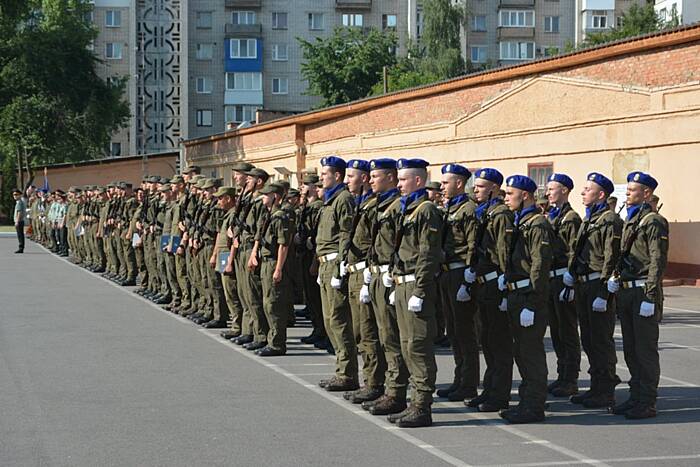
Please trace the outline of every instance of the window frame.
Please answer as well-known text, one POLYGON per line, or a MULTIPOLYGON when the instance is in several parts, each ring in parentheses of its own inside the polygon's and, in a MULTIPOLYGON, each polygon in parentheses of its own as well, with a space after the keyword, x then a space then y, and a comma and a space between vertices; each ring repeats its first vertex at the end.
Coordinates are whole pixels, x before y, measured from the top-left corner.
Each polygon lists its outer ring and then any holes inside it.
POLYGON ((109 60, 121 60, 123 57, 122 51, 123 49, 123 44, 119 42, 109 42, 105 43, 105 58, 109 60), (118 46, 119 54, 119 56, 115 56, 114 53, 114 45, 118 46), (112 46, 112 54, 111 57, 108 53, 108 52, 110 46, 112 46))
POLYGON ((271 93, 274 95, 289 95, 289 81, 288 77, 273 77, 271 85, 271 93), (286 88, 283 92, 281 84, 284 82, 286 88), (277 91, 275 91, 275 83, 277 80, 277 91))
POLYGON ((117 28, 121 27, 122 23, 122 19, 121 10, 106 10, 105 15, 105 27, 110 28, 117 28), (115 14, 117 15, 119 19, 118 24, 114 24, 115 14), (112 24, 108 23, 108 18, 110 18, 110 13, 112 20, 112 24))
POLYGON ((308 12, 308 26, 309 30, 314 31, 321 31, 325 29, 325 20, 324 13, 320 12, 308 12), (320 25, 314 26, 314 18, 320 18, 320 25))
POLYGON ((197 94, 212 94, 213 90, 213 81, 210 77, 204 76, 200 76, 195 78, 195 90, 197 94), (200 81, 202 84, 202 90, 200 90, 200 81), (209 83, 208 90, 207 89, 207 83, 209 83))
POLYGON ((554 162, 539 162, 537 163, 528 163, 527 168, 527 172, 528 176, 537 184, 538 188, 535 196, 542 196, 546 192, 546 188, 549 176, 554 172, 554 162), (533 170, 535 171, 544 170, 543 174, 543 185, 540 185, 538 178, 537 173, 533 174, 533 170))
POLYGON ((273 11, 271 15, 272 19, 272 30, 287 30, 288 28, 289 20, 288 16, 288 12, 277 11, 273 11), (279 25, 279 15, 283 15, 285 19, 284 21, 284 25, 282 26, 279 25))
POLYGON ((345 27, 358 27, 360 28, 364 26, 364 15, 360 13, 343 13, 341 16, 341 24, 345 27), (360 24, 357 24, 358 17, 360 24))
POLYGON ((257 15, 255 11, 249 10, 233 10, 231 13, 231 24, 236 25, 250 25, 257 24, 257 15), (246 19, 246 22, 240 22, 240 18, 243 13, 246 19), (238 21, 234 21, 234 16, 238 17, 238 21), (248 21, 252 15, 252 22, 248 21))
POLYGON ((213 126, 213 109, 196 109, 196 127, 209 127, 213 126), (205 116, 207 112, 209 116, 209 124, 205 124, 205 116))
POLYGON ((196 29, 213 29, 213 11, 197 11, 195 17, 195 25, 196 29), (209 24, 202 25, 201 22, 202 15, 209 15, 209 24))
POLYGON ((289 60, 289 44, 285 43, 275 43, 271 45, 272 61, 281 62, 285 62, 289 60), (285 52, 284 57, 280 59, 279 50, 283 47, 285 52))
POLYGON ((487 32, 487 16, 485 15, 474 15, 470 18, 472 18, 471 25, 471 31, 474 32, 487 32), (477 23, 477 18, 483 18, 483 29, 480 29, 477 23))
POLYGON ((553 16, 544 16, 544 32, 550 34, 556 34, 560 33, 560 16, 556 16, 552 15, 553 16), (556 31, 553 27, 554 23, 554 19, 556 19, 556 31), (547 28, 549 19, 549 28, 547 28))
POLYGON ((225 76, 226 84, 225 82, 226 91, 262 91, 262 72, 227 72, 225 76), (245 82, 249 76, 251 87, 236 87, 236 79, 237 77, 245 82), (234 86, 230 86, 231 83, 234 86))
POLYGON ((225 124, 232 123, 239 124, 245 121, 254 122, 255 120, 255 113, 262 107, 258 105, 242 104, 236 104, 234 105, 226 105, 224 109, 225 124), (237 108, 240 108, 242 120, 236 120, 237 108), (233 109, 233 115, 234 119, 230 120, 228 119, 228 115, 229 109, 233 109), (245 115, 246 111, 250 112, 251 120, 245 120, 245 115))
POLYGON ((195 58, 198 60, 212 60, 214 55, 214 44, 209 42, 205 42, 201 43, 197 43, 196 46, 196 51, 195 58), (211 54, 212 55, 208 57, 204 57, 200 56, 200 50, 204 50, 204 46, 210 46, 211 54))
POLYGON ((253 38, 230 38, 229 41, 229 58, 234 59, 250 59, 254 60, 258 58, 257 51, 257 39, 253 38), (246 53, 250 52, 250 44, 252 41, 253 47, 253 55, 240 56, 240 54, 242 41, 246 41, 246 53), (234 48, 233 46, 234 42, 238 43, 237 52, 238 50, 238 56, 234 55, 234 48))
POLYGON ((499 44, 499 60, 532 60, 535 58, 536 50, 536 43, 533 41, 500 41, 499 44), (518 46, 519 54, 518 52, 519 58, 504 57, 503 53, 503 44, 517 44, 518 46), (532 56, 523 58, 520 53, 522 50, 522 46, 525 45, 527 46, 528 44, 532 44, 532 56))
POLYGON ((398 16, 395 14, 382 14, 382 30, 396 30, 398 23, 398 16), (394 25, 393 26, 389 25, 389 17, 393 17, 394 21, 394 25))
POLYGON ((535 10, 500 10, 498 15, 499 27, 520 28, 534 28, 536 23, 536 17, 535 10), (523 16, 523 24, 513 24, 512 20, 513 16, 518 19, 520 14, 524 15, 523 16), (504 23, 504 14, 508 14, 508 19, 507 24, 504 23), (532 20, 528 25, 527 16, 531 15, 532 20))

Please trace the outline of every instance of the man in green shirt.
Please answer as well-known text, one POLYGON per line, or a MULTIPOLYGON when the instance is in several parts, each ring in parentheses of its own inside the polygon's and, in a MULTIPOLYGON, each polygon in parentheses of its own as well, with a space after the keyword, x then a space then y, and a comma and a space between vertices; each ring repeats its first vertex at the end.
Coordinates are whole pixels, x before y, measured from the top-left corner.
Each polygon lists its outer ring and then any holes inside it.
POLYGON ((15 251, 16 254, 20 254, 24 252, 25 243, 24 228, 26 217, 26 204, 21 191, 18 189, 13 189, 13 197, 15 201, 15 206, 13 218, 19 245, 18 250, 15 251))

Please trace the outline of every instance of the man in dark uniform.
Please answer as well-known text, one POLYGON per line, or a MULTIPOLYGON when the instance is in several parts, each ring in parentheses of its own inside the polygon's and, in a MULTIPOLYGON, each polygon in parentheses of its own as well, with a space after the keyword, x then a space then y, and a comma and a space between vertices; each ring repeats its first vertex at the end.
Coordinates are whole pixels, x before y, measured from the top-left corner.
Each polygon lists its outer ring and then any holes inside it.
POLYGON ((508 290, 507 305, 514 342, 514 356, 522 379, 519 388, 519 406, 500 412, 500 416, 511 423, 517 424, 543 421, 547 390, 547 365, 543 339, 547 325, 549 284, 552 253, 550 242, 553 234, 549 223, 536 204, 535 195, 537 184, 527 176, 515 175, 507 178, 506 197, 505 201, 511 211, 515 213, 514 230, 509 249, 508 262, 505 274, 508 290))
POLYGON ((656 403, 660 373, 660 367, 658 350, 659 322, 662 316, 663 302, 662 278, 667 263, 668 247, 668 222, 648 204, 658 183, 651 175, 640 172, 631 172, 627 178, 627 218, 623 227, 621 260, 617 272, 620 276, 611 278, 608 282, 608 292, 617 293, 617 313, 620 319, 623 338, 624 357, 631 375, 629 399, 613 408, 613 414, 623 414, 629 419, 640 419, 656 417, 656 403))
POLYGON ((442 245, 445 256, 439 281, 442 307, 445 317, 447 335, 452 346, 455 365, 453 383, 447 388, 436 391, 439 397, 444 397, 451 401, 461 401, 476 397, 479 383, 479 355, 475 325, 476 303, 471 296, 468 285, 464 283, 464 270, 470 264, 474 249, 477 224, 475 214, 476 205, 465 191, 466 184, 472 174, 466 168, 458 164, 445 164, 442 169, 442 192, 446 200, 443 222, 444 226, 442 245))
POLYGON ((475 242, 476 254, 471 266, 464 271, 465 282, 472 285, 473 295, 476 299, 482 324, 481 341, 486 367, 483 379, 483 391, 479 396, 466 402, 467 406, 475 408, 483 412, 495 412, 508 407, 512 382, 513 350, 513 342, 507 314, 507 300, 504 294, 506 286, 503 274, 506 269, 508 247, 513 230, 513 214, 504 204, 498 193, 504 176, 494 168, 485 168, 477 171, 474 183, 474 194, 477 205, 475 213, 478 223, 475 242))
POLYGON ((557 379, 548 386, 549 393, 557 397, 570 397, 578 392, 578 377, 580 369, 581 350, 573 288, 564 286, 562 278, 574 253, 574 245, 581 222, 580 216, 572 208, 568 201, 569 195, 574 186, 573 180, 565 174, 554 173, 548 178, 547 193, 550 208, 547 216, 553 228, 554 234, 552 241, 553 261, 550 276, 549 324, 551 337, 557 358, 557 379))
POLYGON ((571 402, 590 408, 608 407, 614 404, 615 386, 621 382, 616 373, 617 358, 614 339, 615 315, 614 297, 607 290, 606 281, 613 273, 619 257, 622 222, 618 215, 610 209, 607 199, 614 189, 613 183, 603 175, 595 172, 589 174, 582 193, 583 203, 586 207, 586 215, 577 236, 575 251, 569 264, 569 270, 562 276, 565 287, 574 287, 577 311, 579 317, 582 346, 588 357, 590 368, 591 386, 588 391, 571 397, 571 402))

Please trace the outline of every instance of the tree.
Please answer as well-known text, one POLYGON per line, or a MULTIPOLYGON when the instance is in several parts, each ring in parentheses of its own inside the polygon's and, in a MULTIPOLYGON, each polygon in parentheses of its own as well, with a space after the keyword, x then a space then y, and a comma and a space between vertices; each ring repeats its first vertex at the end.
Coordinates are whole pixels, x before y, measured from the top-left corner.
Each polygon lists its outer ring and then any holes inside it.
POLYGON ((659 18, 652 3, 641 6, 635 4, 630 7, 629 10, 622 14, 620 26, 614 28, 608 31, 587 35, 586 39, 581 46, 583 48, 598 45, 604 43, 653 32, 674 26, 674 20, 677 26, 677 18, 668 23, 666 23, 659 18))
POLYGON ((42 164, 88 159, 103 156, 111 134, 127 122, 129 115, 128 104, 122 99, 126 78, 105 82, 95 72, 99 61, 88 47, 96 36, 96 31, 86 19, 92 7, 87 0, 3 0, 0 10, 0 155, 4 155, 3 167, 11 164, 18 173, 19 183, 33 180, 33 167, 42 164))
POLYGON ((297 37, 302 49, 304 62, 301 67, 302 74, 309 84, 307 94, 322 96, 322 107, 345 103, 366 97, 375 83, 382 78, 383 66, 390 66, 396 63, 395 49, 397 42, 396 37, 393 33, 387 34, 371 29, 365 31, 359 28, 336 28, 331 38, 317 38, 312 42, 297 37))

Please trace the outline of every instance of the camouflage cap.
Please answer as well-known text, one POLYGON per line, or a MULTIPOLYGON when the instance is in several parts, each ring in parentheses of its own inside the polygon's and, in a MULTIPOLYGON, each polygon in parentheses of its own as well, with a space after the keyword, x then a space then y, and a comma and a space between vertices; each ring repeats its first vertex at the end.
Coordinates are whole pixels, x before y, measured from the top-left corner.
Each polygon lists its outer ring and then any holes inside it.
POLYGON ((282 186, 285 190, 289 190, 290 188, 290 183, 286 180, 277 180, 276 183, 282 186))
POLYGON ((287 197, 290 198, 299 197, 300 195, 300 191, 294 188, 290 188, 287 193, 287 197))
POLYGON ((188 184, 193 184, 197 183, 198 180, 204 177, 204 176, 197 174, 198 175, 191 176, 189 180, 188 179, 188 184))
POLYGON ((164 184, 168 184, 170 183, 169 178, 160 176, 162 177, 159 178, 159 183, 164 184))
POLYGON ((237 161, 232 164, 231 169, 234 171, 240 172, 244 173, 249 171, 254 168, 254 165, 244 161, 237 161))
POLYGON ((160 178, 161 177, 153 175, 155 176, 150 176, 148 180, 149 183, 159 183, 160 178))
POLYGON ((428 182, 425 187, 427 190, 436 191, 441 191, 441 183, 436 181, 431 181, 433 182, 428 182))
POLYGON ((212 178, 208 179, 207 178, 202 187, 204 189, 219 188, 222 184, 222 180, 217 178, 216 179, 212 178))
POLYGON ((150 176, 146 174, 144 174, 141 181, 144 182, 149 182, 150 176))
POLYGON ((169 183, 173 184, 184 183, 184 178, 180 175, 176 174, 170 179, 169 183))
POLYGON ((214 194, 214 196, 219 197, 225 196, 229 196, 234 197, 236 194, 236 190, 234 187, 228 186, 221 186, 214 194))
POLYGON ((198 188, 202 189, 204 188, 204 184, 209 180, 207 177, 202 177, 198 179, 195 185, 198 188))
POLYGON ((255 168, 255 167, 243 173, 247 174, 245 175, 253 176, 261 178, 264 178, 266 181, 269 177, 269 174, 264 170, 259 168, 255 168))
POLYGON ((315 174, 309 173, 304 175, 302 180, 304 185, 305 184, 315 184, 319 182, 319 176, 314 173, 315 174))
POLYGON ((280 185, 276 183, 269 183, 262 187, 259 191, 260 194, 270 194, 275 193, 280 195, 284 192, 284 188, 280 185))
POLYGON ((169 184, 164 184, 158 188, 158 191, 162 193, 171 191, 171 188, 169 184))
POLYGON ((193 172, 197 173, 198 175, 201 171, 201 169, 199 166, 193 165, 192 166, 188 166, 182 173, 185 174, 189 174, 193 172))
POLYGON ((119 188, 124 190, 133 188, 132 187, 132 184, 128 182, 122 182, 119 184, 119 188))

